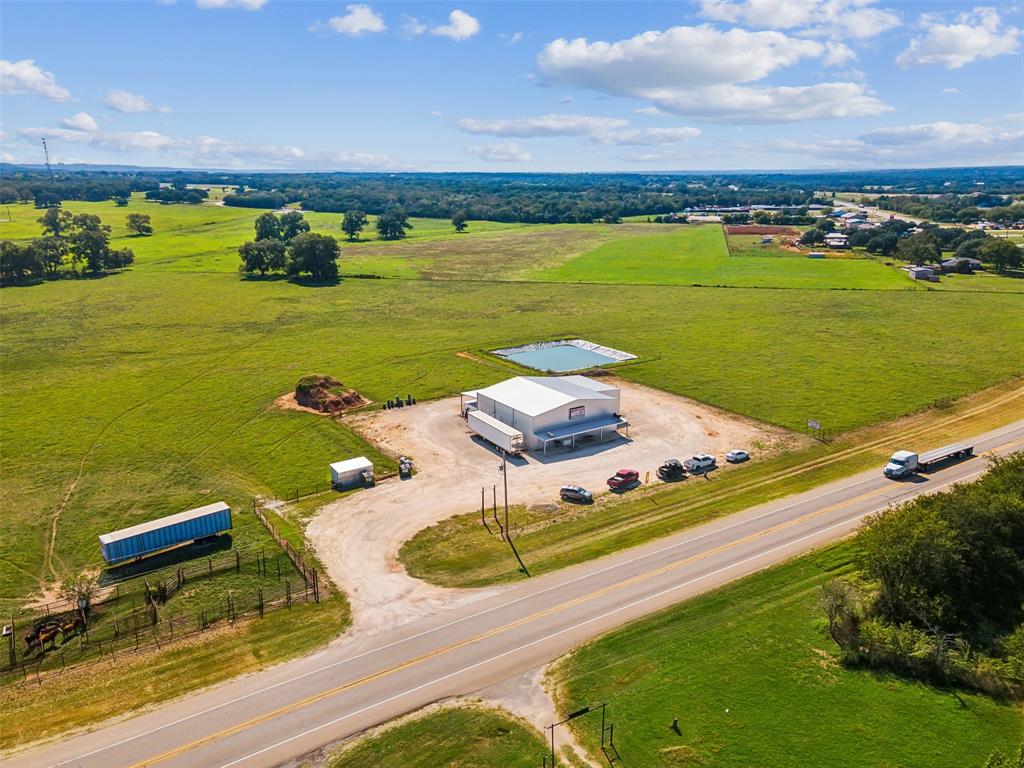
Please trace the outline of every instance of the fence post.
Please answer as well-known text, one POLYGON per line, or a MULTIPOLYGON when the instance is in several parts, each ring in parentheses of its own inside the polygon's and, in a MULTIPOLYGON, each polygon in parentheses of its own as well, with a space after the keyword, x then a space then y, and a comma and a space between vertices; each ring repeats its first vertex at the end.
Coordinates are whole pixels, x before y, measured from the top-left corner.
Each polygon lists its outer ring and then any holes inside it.
POLYGON ((286 589, 286 607, 291 608, 291 593, 290 580, 286 579, 285 583, 286 589))
POLYGON ((208 555, 208 575, 212 575, 213 571, 212 564, 212 557, 208 555))
POLYGON ((238 550, 234 548, 234 552, 236 564, 235 568, 237 574, 240 572, 240 556, 238 550))
POLYGON ((258 609, 260 617, 263 618, 264 616, 264 602, 263 591, 262 586, 258 586, 258 609))

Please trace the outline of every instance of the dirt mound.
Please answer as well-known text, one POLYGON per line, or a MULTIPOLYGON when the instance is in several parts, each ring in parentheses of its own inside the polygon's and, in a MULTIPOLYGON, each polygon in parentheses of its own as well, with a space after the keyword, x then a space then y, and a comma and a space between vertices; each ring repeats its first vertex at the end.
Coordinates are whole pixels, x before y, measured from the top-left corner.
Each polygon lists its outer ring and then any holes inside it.
POLYGON ((790 234, 795 235, 801 232, 797 229, 790 226, 768 225, 728 225, 726 228, 727 234, 734 235, 783 235, 790 234))
POLYGON ((298 406, 323 413, 333 414, 368 404, 370 402, 356 391, 345 387, 341 382, 329 376, 321 375, 311 375, 302 378, 297 384, 294 393, 294 401, 298 406))

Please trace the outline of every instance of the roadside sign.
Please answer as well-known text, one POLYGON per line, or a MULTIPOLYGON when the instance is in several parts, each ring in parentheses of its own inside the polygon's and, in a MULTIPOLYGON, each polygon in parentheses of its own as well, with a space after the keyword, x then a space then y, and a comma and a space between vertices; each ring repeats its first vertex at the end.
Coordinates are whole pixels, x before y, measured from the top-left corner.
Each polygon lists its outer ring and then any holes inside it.
POLYGON ((821 425, 819 421, 811 419, 808 419, 807 424, 808 429, 814 429, 821 430, 821 425))

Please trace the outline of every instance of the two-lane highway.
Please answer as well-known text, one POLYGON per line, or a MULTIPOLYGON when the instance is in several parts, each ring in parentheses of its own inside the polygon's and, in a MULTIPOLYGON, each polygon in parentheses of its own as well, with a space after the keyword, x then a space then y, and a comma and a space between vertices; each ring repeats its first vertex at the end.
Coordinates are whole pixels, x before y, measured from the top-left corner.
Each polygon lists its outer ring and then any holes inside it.
MULTIPOLYGON (((879 468, 788 498, 728 516, 628 551, 511 586, 500 593, 355 643, 340 643, 318 653, 165 705, 148 713, 29 752, 9 756, 8 764, 22 766, 208 766, 212 768, 273 766, 444 697, 470 693, 547 662, 600 633, 850 533, 865 516, 890 505, 979 476, 986 469, 983 457, 977 456, 925 477, 903 482, 886 481, 879 468)), ((1024 420, 975 439, 976 451, 1003 454, 1024 448, 1024 420)))

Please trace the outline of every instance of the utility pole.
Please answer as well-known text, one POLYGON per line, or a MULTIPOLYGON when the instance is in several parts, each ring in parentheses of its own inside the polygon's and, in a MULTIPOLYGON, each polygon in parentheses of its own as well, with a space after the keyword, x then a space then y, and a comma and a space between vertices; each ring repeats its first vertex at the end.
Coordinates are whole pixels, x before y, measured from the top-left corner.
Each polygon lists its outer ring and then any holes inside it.
POLYGON ((507 470, 507 456, 506 452, 502 451, 502 455, 503 463, 500 470, 503 477, 504 493, 505 521, 505 526, 506 534, 511 538, 509 531, 508 506, 507 470))

